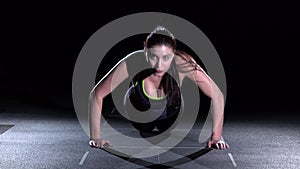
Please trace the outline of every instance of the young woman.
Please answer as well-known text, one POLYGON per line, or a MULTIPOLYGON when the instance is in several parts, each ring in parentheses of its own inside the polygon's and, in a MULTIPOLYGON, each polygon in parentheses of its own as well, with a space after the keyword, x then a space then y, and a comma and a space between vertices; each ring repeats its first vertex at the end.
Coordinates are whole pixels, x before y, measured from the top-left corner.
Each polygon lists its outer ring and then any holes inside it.
POLYGON ((146 68, 139 72, 134 72, 135 66, 129 66, 126 60, 121 62, 105 79, 99 83, 90 99, 91 103, 90 122, 90 146, 101 148, 106 145, 110 146, 112 144, 109 141, 101 138, 100 123, 103 102, 103 98, 111 92, 122 82, 131 75, 137 73, 133 78, 126 94, 128 99, 125 110, 130 114, 134 116, 134 111, 146 112, 146 115, 158 117, 151 121, 144 120, 140 118, 139 121, 132 121, 133 126, 142 133, 148 132, 152 132, 156 126, 158 134, 170 129, 179 114, 182 103, 180 89, 183 79, 187 77, 195 82, 195 83, 204 94, 211 98, 213 107, 213 130, 211 139, 207 144, 209 148, 212 147, 219 149, 225 149, 229 147, 222 139, 221 141, 224 115, 224 98, 222 93, 215 83, 195 61, 190 55, 182 51, 176 50, 176 40, 172 33, 162 26, 158 26, 146 39, 144 46, 144 51, 145 57, 136 57, 135 60, 137 66, 146 68), (154 114, 159 111, 158 115, 154 114))

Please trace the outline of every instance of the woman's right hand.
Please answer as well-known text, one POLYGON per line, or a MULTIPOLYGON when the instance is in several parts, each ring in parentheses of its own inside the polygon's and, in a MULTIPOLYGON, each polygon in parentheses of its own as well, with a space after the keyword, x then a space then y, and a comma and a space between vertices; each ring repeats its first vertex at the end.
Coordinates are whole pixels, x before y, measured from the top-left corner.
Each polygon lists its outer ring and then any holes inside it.
POLYGON ((229 147, 229 145, 222 140, 211 140, 207 143, 207 147, 209 148, 222 149, 228 149, 229 147))
POLYGON ((91 139, 89 142, 90 147, 95 148, 102 148, 110 146, 112 146, 111 142, 107 140, 103 139, 99 139, 93 140, 91 139))

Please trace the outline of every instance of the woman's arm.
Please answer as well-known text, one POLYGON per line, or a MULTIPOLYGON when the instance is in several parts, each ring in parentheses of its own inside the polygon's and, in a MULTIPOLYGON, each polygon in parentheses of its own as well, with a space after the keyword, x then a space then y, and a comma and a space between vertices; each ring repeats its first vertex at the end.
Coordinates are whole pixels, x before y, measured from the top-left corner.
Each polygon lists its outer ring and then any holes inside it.
POLYGON ((208 96, 212 100, 213 112, 212 114, 213 118, 213 129, 211 139, 212 140, 208 142, 208 147, 214 146, 218 148, 219 149, 224 149, 229 147, 226 143, 222 144, 219 144, 222 137, 222 133, 224 118, 224 98, 223 94, 216 84, 215 83, 205 72, 191 57, 192 56, 187 56, 183 57, 177 57, 176 60, 176 64, 178 65, 179 75, 182 79, 185 77, 187 77, 195 82, 196 85, 201 89, 204 94, 208 96))
POLYGON ((127 66, 125 61, 123 61, 116 67, 114 71, 110 73, 108 77, 107 77, 101 82, 98 85, 92 93, 91 91, 90 98, 90 119, 89 117, 90 123, 90 139, 93 140, 92 145, 93 146, 102 148, 106 144, 110 145, 112 144, 108 141, 104 140, 101 138, 101 130, 100 126, 101 122, 101 117, 103 101, 104 97, 106 96, 114 90, 121 82, 125 80, 128 76, 127 66))

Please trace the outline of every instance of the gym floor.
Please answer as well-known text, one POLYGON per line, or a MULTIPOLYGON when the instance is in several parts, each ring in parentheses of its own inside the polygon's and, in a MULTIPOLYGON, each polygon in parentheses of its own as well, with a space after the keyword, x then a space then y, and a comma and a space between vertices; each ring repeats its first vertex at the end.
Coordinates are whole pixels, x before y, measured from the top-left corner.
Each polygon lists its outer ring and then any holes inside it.
MULTIPOLYGON (((224 168, 299 168, 300 164, 300 130, 299 119, 295 118, 273 118, 269 121, 261 120, 232 120, 227 118, 224 124, 223 138, 230 145, 230 149, 224 150, 209 149, 205 148, 205 143, 197 143, 199 131, 196 126, 189 133, 179 144, 167 151, 158 155, 151 156, 143 158, 131 158, 118 155, 118 150, 123 149, 140 149, 142 152, 146 147, 131 144, 122 140, 118 140, 118 135, 111 135, 109 138, 114 146, 104 150, 92 148, 88 146, 89 138, 82 128, 75 114, 68 110, 46 107, 30 105, 11 100, 1 100, 0 121, 0 147, 1 151, 0 156, 0 168, 113 168, 224 168)), ((123 133, 136 134, 136 131, 130 127, 126 121, 110 118, 109 123, 113 125, 115 129, 123 133)))

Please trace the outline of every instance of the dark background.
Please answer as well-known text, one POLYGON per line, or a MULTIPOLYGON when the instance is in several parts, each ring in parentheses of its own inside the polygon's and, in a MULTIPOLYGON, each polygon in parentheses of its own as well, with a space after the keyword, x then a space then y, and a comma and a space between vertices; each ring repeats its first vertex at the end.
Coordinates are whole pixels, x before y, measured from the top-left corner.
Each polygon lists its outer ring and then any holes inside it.
POLYGON ((226 112, 227 118, 255 118, 268 119, 274 117, 300 117, 299 113, 300 107, 298 101, 299 90, 298 69, 299 43, 298 39, 299 31, 299 13, 296 5, 288 1, 284 3, 266 2, 239 2, 218 3, 213 1, 196 4, 187 3, 183 4, 152 2, 135 5, 117 2, 113 5, 95 4, 58 4, 6 4, 2 6, 1 17, 1 36, 0 87, 0 98, 7 99, 14 99, 25 103, 73 110, 72 93, 72 78, 74 65, 81 49, 85 43, 96 31, 109 22, 126 15, 141 12, 162 12, 172 14, 184 18, 192 23, 205 33, 216 49, 223 63, 226 75, 228 88, 227 93, 226 112))

